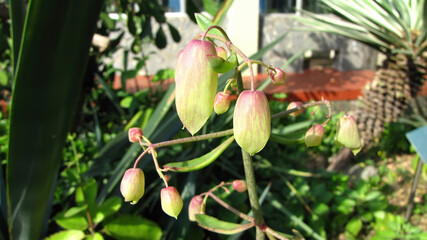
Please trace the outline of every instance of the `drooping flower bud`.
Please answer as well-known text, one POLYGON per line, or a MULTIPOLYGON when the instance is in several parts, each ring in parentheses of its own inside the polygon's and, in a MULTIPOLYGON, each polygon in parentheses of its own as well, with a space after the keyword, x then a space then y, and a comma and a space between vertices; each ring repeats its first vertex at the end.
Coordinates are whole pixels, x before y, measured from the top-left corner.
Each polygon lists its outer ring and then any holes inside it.
POLYGON ((270 136, 271 128, 271 122, 269 105, 266 97, 262 91, 258 91, 244 90, 239 96, 237 100, 234 112, 233 125, 235 139, 239 146, 252 155, 262 150, 266 144, 270 136))
POLYGON ((246 181, 242 180, 234 180, 232 184, 233 189, 234 189, 239 192, 243 192, 247 191, 247 186, 246 181))
POLYGON ((212 42, 192 39, 194 40, 189 42, 183 51, 179 54, 175 70, 175 79, 176 83, 175 92, 175 101, 178 115, 185 128, 193 135, 198 132, 210 116, 213 110, 214 100, 217 88, 218 74, 209 67, 207 55, 216 55, 216 50, 212 42))
POLYGON ((138 143, 140 139, 141 139, 143 135, 143 131, 139 128, 130 128, 128 131, 128 135, 129 141, 134 143, 138 143))
POLYGON ((306 133, 305 138, 305 143, 307 147, 311 147, 320 145, 322 140, 325 133, 325 131, 324 127, 320 124, 315 124, 317 125, 313 125, 306 133))
POLYGON ((277 72, 272 71, 271 70, 269 74, 272 80, 272 83, 276 85, 281 85, 285 84, 286 80, 286 76, 285 72, 282 69, 278 68, 273 69, 277 72))
POLYGON ((167 214, 172 217, 177 218, 181 211, 183 206, 183 201, 180 195, 175 187, 171 186, 167 187, 166 187, 161 190, 161 206, 163 211, 167 214))
MULTIPOLYGON (((288 105, 287 110, 303 106, 303 103, 301 102, 292 102, 288 105)), ((299 110, 298 110, 289 114, 291 116, 295 117, 299 115, 303 112, 304 112, 305 109, 301 109, 299 110)))
POLYGON ((362 143, 358 130, 356 121, 353 116, 351 116, 343 115, 339 120, 337 124, 337 126, 336 141, 340 144, 352 150, 354 154, 358 154, 356 153, 359 152, 362 147, 362 143))
POLYGON ((189 220, 192 221, 196 221, 196 214, 199 214, 204 213, 205 209, 205 205, 203 203, 203 198, 199 195, 195 195, 191 200, 189 205, 188 212, 189 220))
POLYGON ((218 115, 221 114, 225 113, 229 108, 230 104, 230 95, 222 92, 218 92, 216 95, 214 103, 214 110, 218 115))
POLYGON ((222 47, 217 47, 216 50, 217 55, 222 58, 225 59, 227 59, 227 51, 222 47))
POLYGON ((131 204, 136 204, 143 195, 144 194, 145 186, 145 179, 144 174, 142 170, 138 168, 131 168, 126 171, 122 179, 120 187, 121 194, 123 195, 125 202, 131 202, 131 204))

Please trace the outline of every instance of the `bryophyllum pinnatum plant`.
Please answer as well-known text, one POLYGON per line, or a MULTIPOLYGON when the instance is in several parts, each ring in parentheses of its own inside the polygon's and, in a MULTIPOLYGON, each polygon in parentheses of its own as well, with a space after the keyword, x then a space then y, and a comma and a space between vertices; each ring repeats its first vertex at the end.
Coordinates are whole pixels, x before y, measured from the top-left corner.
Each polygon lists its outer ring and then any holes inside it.
MULTIPOLYGON (((140 130, 133 128, 129 129, 129 139, 133 142, 138 142, 144 151, 136 160, 133 169, 137 167, 138 161, 147 153, 151 155, 158 175, 163 180, 165 187, 160 190, 161 205, 164 212, 168 215, 177 219, 183 207, 183 203, 178 189, 168 184, 169 176, 162 173, 169 171, 178 172, 187 172, 199 170, 207 166, 217 159, 228 147, 235 140, 242 150, 242 155, 245 174, 245 179, 238 179, 228 182, 222 182, 205 192, 194 196, 188 206, 189 221, 197 221, 199 226, 213 232, 224 234, 235 234, 246 230, 255 227, 257 239, 264 239, 265 233, 272 239, 287 239, 284 235, 270 228, 265 222, 260 208, 251 156, 261 152, 270 139, 271 131, 271 120, 289 115, 296 116, 309 107, 323 105, 328 109, 329 113, 324 123, 315 125, 306 132, 306 143, 308 147, 320 145, 324 134, 324 126, 328 124, 332 114, 330 102, 324 100, 304 104, 300 102, 294 103, 286 111, 271 115, 267 96, 255 87, 252 65, 257 64, 264 67, 273 84, 284 84, 286 80, 286 74, 282 69, 269 66, 261 61, 248 58, 239 48, 232 43, 225 32, 221 27, 213 25, 209 27, 202 33, 196 35, 178 55, 175 71, 175 102, 178 115, 183 125, 193 136, 179 139, 156 143, 151 143, 140 130), (229 136, 222 143, 210 152, 198 158, 182 162, 166 163, 162 168, 158 162, 156 149, 171 145, 217 138, 229 136), (196 135, 213 113, 222 114, 228 111, 231 105, 232 86, 237 86, 237 100, 234 107, 233 120, 233 129, 201 135, 196 135), (235 191, 241 194, 248 194, 253 217, 241 212, 219 198, 215 193, 222 189, 229 191, 235 191), (223 221, 207 214, 205 210, 208 199, 211 199, 249 223, 240 224, 223 221), (227 83, 222 91, 217 92, 218 82, 218 74, 225 73, 229 71, 234 71, 234 75, 227 83), (249 89, 244 89, 241 74, 245 67, 249 68, 251 80, 249 89), (216 30, 214 35, 209 33, 212 29, 216 30)), ((359 142, 356 125, 351 122, 343 122, 339 127, 339 136, 337 140, 346 147, 354 148, 359 142)), ((122 189, 131 189, 123 192, 126 201, 131 201, 135 204, 142 196, 143 188, 138 181, 130 181, 126 173, 122 181, 122 189), (136 186, 125 186, 128 184, 136 186)), ((136 169, 128 172, 140 172, 136 169)))

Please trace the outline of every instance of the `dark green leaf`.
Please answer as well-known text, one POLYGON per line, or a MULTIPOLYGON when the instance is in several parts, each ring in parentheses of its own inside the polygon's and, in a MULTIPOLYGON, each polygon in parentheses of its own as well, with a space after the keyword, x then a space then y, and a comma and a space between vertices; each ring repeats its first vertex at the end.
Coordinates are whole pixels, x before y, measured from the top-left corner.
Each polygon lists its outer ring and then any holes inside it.
POLYGON ((168 23, 167 25, 168 25, 170 33, 171 33, 172 38, 175 42, 179 42, 181 41, 181 37, 179 32, 178 31, 172 24, 168 23))
POLYGON ((243 224, 239 224, 223 221, 211 216, 204 214, 196 214, 196 219, 199 225, 200 226, 210 231, 212 231, 218 233, 230 235, 238 233, 246 230, 252 227, 254 227, 254 223, 243 224))
MULTIPOLYGON (((60 163, 65 140, 73 119, 75 107, 82 88, 82 82, 87 67, 89 50, 93 34, 103 1, 99 0, 92 1, 80 0, 69 1, 39 0, 28 3, 28 12, 21 42, 18 36, 14 36, 14 47, 17 51, 20 46, 17 65, 15 72, 9 137, 8 164, 8 190, 10 217, 9 222, 12 235, 16 239, 40 239, 49 209, 51 196, 60 163), (30 134, 31 144, 24 141, 30 134)), ((10 9, 18 14, 12 16, 12 25, 19 24, 19 19, 14 17, 22 16, 17 12, 25 13, 24 8, 10 9)), ((14 1, 10 7, 14 8, 25 1, 14 1)), ((14 35, 19 34, 22 30, 14 29, 14 35)))
POLYGON ((127 12, 127 26, 130 33, 134 36, 136 35, 136 29, 135 22, 133 16, 134 15, 130 12, 127 12))
POLYGON ((196 23, 195 13, 200 12, 196 5, 193 1, 194 0, 186 0, 186 8, 185 10, 189 18, 195 23, 196 23))
POLYGON ((155 41, 155 45, 160 49, 162 49, 166 47, 167 43, 166 37, 164 32, 162 26, 159 26, 159 27, 156 34, 155 41))
POLYGON ((156 240, 161 239, 162 234, 162 230, 156 223, 146 219, 139 216, 125 215, 121 215, 120 217, 116 218, 110 222, 105 225, 105 229, 108 233, 110 235, 117 239, 126 240, 156 240))
POLYGON ((64 230, 66 231, 61 231, 47 237, 46 240, 80 240, 85 238, 85 235, 83 231, 77 230, 64 230))
POLYGON ((163 166, 166 170, 170 171, 181 172, 187 172, 199 170, 207 166, 217 159, 228 147, 234 140, 234 136, 232 136, 208 153, 198 158, 182 162, 169 163, 163 166))

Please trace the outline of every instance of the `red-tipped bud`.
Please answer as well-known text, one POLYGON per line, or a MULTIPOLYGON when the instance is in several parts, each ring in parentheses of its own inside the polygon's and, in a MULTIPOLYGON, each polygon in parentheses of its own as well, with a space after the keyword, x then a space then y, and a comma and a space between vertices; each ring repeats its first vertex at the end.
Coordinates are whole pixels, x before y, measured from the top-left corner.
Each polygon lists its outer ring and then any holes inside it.
POLYGON ((192 198, 190 203, 189 205, 188 212, 189 220, 192 221, 196 221, 196 214, 199 214, 204 213, 205 209, 205 205, 203 203, 203 198, 199 195, 197 195, 192 198))
POLYGON ((213 110, 214 100, 216 94, 218 77, 218 73, 214 72, 209 65, 207 56, 210 55, 216 56, 216 50, 212 42, 199 40, 194 39, 188 43, 183 52, 179 54, 175 72, 175 79, 176 83, 175 92, 175 102, 178 115, 185 128, 193 135, 198 132, 210 116, 213 110))
POLYGON ((247 186, 246 181, 242 180, 234 180, 232 184, 233 189, 234 189, 239 192, 243 192, 247 191, 247 186))
POLYGON ((322 139, 325 133, 325 131, 324 127, 320 124, 317 124, 313 126, 306 132, 305 139, 305 143, 307 147, 317 146, 321 144, 322 139))
POLYGON ((222 92, 218 92, 215 98, 214 105, 214 110, 218 115, 221 114, 225 113, 229 108, 230 104, 230 96, 229 94, 225 94, 222 92))
POLYGON ((276 85, 281 85, 285 84, 286 80, 286 76, 285 72, 282 69, 278 68, 274 68, 275 71, 271 70, 269 74, 272 80, 272 83, 276 85))
POLYGON ((216 50, 217 55, 225 60, 227 59, 227 51, 222 47, 217 47, 216 50))
POLYGON ((177 218, 181 211, 183 206, 183 201, 180 195, 175 187, 171 186, 169 187, 163 188, 161 191, 161 206, 163 211, 167 214, 172 217, 177 218))
POLYGON ((130 128, 128 131, 128 135, 129 141, 134 143, 138 143, 141 138, 142 140, 143 132, 140 128, 130 128))
MULTIPOLYGON (((302 102, 292 102, 288 105, 287 110, 300 107, 304 105, 303 104, 302 102)), ((295 117, 299 115, 303 112, 304 112, 305 109, 301 109, 299 110, 298 110, 289 114, 291 116, 295 117)))
POLYGON ((351 116, 343 115, 339 120, 337 124, 337 128, 336 141, 340 144, 352 150, 354 154, 358 154, 356 153, 359 152, 362 147, 362 143, 358 130, 356 121, 353 116, 351 116))
POLYGON ((234 112, 233 125, 235 139, 239 146, 252 155, 262 150, 266 144, 270 136, 271 128, 271 122, 269 105, 266 97, 262 91, 254 91, 244 90, 239 96, 237 100, 234 112))
POLYGON ((122 179, 120 187, 121 194, 123 195, 125 203, 126 202, 131 202, 131 204, 136 204, 143 195, 144 194, 145 186, 145 179, 144 174, 142 170, 138 168, 131 168, 126 171, 122 179))

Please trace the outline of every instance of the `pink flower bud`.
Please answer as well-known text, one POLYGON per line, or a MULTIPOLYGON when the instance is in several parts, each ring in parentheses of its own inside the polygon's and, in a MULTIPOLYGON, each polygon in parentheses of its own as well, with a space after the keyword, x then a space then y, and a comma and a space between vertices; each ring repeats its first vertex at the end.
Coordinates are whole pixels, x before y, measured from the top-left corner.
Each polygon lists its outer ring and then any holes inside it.
POLYGON ((128 131, 128 135, 129 141, 134 143, 138 143, 141 138, 142 140, 143 132, 140 128, 130 128, 128 131))
MULTIPOLYGON (((288 105, 287 110, 303 106, 303 103, 301 102, 292 102, 288 105)), ((299 110, 298 110, 289 114, 291 116, 295 117, 299 115, 303 112, 304 112, 305 109, 301 109, 299 110)))
POLYGON ((317 125, 313 125, 306 133, 305 138, 305 143, 307 147, 317 146, 321 144, 322 139, 325 133, 325 131, 324 127, 320 124, 315 124, 317 125))
POLYGON ((252 155, 262 150, 266 144, 270 136, 271 128, 271 122, 269 105, 266 97, 262 91, 254 91, 244 90, 239 96, 237 100, 234 112, 233 125, 235 139, 238 145, 252 155))
POLYGON ((121 194, 123 195, 125 203, 126 202, 131 202, 131 204, 136 204, 143 195, 144 194, 145 186, 145 179, 144 174, 142 170, 138 168, 131 168, 126 171, 122 179, 120 187, 121 194))
POLYGON ((167 214, 172 217, 177 218, 181 211, 183 206, 183 201, 180 195, 175 187, 171 186, 170 187, 166 187, 161 190, 161 206, 163 211, 167 214))
POLYGON ((225 60, 227 59, 227 51, 222 47, 217 47, 216 50, 217 55, 225 60))
POLYGON ((247 191, 247 186, 246 181, 242 180, 234 180, 232 184, 233 189, 234 189, 239 192, 243 192, 247 191))
POLYGON ((194 39, 188 43, 183 52, 179 54, 175 70, 175 79, 176 83, 175 90, 175 102, 178 115, 185 128, 193 135, 198 132, 210 116, 213 110, 214 100, 217 88, 218 74, 210 68, 207 55, 212 55, 216 56, 216 50, 213 44, 209 41, 203 41, 194 39))
POLYGON ((358 130, 356 121, 353 116, 351 116, 343 115, 339 120, 337 124, 337 126, 336 141, 340 144, 352 150, 357 153, 361 148, 362 147, 362 143, 358 130))
POLYGON ((218 92, 215 98, 214 105, 214 110, 218 115, 221 114, 225 113, 229 108, 230 104, 230 96, 229 94, 225 94, 222 92, 218 92))
POLYGON ((203 203, 203 198, 199 195, 197 195, 192 198, 190 203, 189 205, 188 212, 189 220, 192 221, 196 221, 196 214, 199 214, 204 213, 205 209, 205 205, 203 203))
POLYGON ((270 71, 270 73, 269 74, 272 80, 272 83, 276 85, 281 85, 285 84, 286 80, 286 76, 285 72, 281 69, 279 68, 275 68, 274 71, 270 71))

